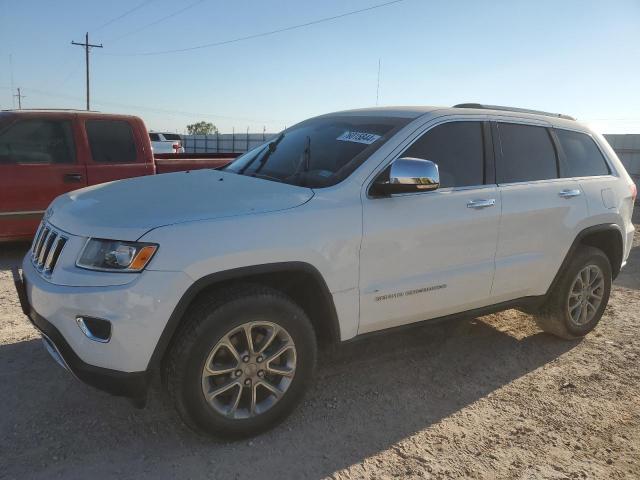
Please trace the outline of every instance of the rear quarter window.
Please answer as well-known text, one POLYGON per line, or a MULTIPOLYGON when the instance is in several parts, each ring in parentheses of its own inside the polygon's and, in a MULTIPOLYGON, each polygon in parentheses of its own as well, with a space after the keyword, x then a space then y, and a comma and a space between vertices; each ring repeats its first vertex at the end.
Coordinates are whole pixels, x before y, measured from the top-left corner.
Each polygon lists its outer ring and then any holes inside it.
POLYGON ((128 122, 121 120, 88 120, 85 124, 93 161, 99 163, 132 163, 136 162, 137 158, 136 146, 132 127, 128 122))
POLYGON ((607 175, 611 172, 601 152, 595 142, 590 136, 583 133, 557 129, 556 128, 555 132, 564 154, 564 158, 561 164, 561 177, 577 177, 607 175))
POLYGON ((158 134, 154 133, 150 133, 149 136, 151 141, 160 141, 160 138, 158 134))

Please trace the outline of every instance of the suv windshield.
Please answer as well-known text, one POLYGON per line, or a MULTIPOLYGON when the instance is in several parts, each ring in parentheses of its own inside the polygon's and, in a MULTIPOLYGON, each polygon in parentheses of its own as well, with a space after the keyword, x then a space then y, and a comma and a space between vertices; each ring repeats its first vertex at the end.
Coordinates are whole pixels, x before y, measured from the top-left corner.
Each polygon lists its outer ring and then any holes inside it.
POLYGON ((345 178, 391 137, 398 130, 409 122, 411 118, 372 116, 336 116, 319 117, 305 121, 282 132, 273 139, 239 157, 224 170, 234 173, 259 177, 290 184, 316 188, 334 185, 345 178))

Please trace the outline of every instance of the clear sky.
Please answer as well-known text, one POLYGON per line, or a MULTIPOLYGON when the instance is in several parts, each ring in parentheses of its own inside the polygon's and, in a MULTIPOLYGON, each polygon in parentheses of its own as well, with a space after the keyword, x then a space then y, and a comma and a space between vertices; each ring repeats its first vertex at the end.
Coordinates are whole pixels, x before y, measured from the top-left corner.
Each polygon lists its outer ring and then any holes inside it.
POLYGON ((277 131, 309 116, 343 109, 372 106, 376 103, 378 63, 381 59, 379 105, 451 105, 461 102, 477 102, 534 108, 570 114, 590 123, 603 133, 640 133, 640 0, 587 1, 583 0, 488 1, 462 0, 407 0, 361 13, 276 34, 186 52, 156 55, 131 55, 203 45, 280 29, 380 4, 389 0, 110 0, 0 0, 0 108, 12 108, 12 86, 22 88, 24 107, 85 108, 84 50, 69 43, 83 40, 88 29, 91 43, 103 43, 105 48, 92 50, 92 107, 100 111, 131 113, 142 116, 150 129, 183 131, 186 124, 201 120, 213 121, 222 131, 277 131))

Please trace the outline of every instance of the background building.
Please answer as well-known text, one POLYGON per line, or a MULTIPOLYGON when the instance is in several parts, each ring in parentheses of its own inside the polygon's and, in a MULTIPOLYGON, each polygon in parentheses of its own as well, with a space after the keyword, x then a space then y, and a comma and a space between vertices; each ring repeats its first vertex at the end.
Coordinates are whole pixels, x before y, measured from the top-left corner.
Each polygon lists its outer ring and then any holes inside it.
POLYGON ((640 134, 607 134, 605 136, 608 141, 619 157, 627 170, 637 184, 640 182, 640 134))

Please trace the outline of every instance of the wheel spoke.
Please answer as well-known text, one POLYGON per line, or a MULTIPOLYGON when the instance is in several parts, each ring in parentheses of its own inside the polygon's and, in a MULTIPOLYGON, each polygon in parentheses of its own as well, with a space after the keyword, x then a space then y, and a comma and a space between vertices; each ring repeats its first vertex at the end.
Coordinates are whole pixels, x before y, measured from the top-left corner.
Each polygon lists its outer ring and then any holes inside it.
POLYGON ((257 387, 258 383, 254 383, 251 387, 251 399, 250 412, 251 416, 255 415, 256 411, 257 397, 257 387))
POLYGON ((286 351, 295 349, 294 348, 294 346, 288 343, 284 345, 274 353, 267 358, 266 363, 268 367, 270 363, 278 358, 286 352, 286 351))
MULTIPOLYGON (((231 354, 235 359, 237 363, 235 364, 240 364, 240 355, 236 348, 228 338, 227 336, 223 342, 221 342, 220 347, 225 347, 231 354)), ((216 352, 216 354, 219 350, 219 347, 216 352)))
POLYGON ((213 391, 208 393, 208 397, 210 401, 211 400, 223 393, 227 392, 227 391, 236 386, 241 387, 240 383, 236 381, 233 381, 216 389, 213 391))
POLYGON ((252 325, 250 324, 245 324, 243 327, 245 334, 247 342, 248 350, 250 354, 254 354, 255 353, 252 335, 252 325))
POLYGON ((227 414, 227 415, 232 416, 234 415, 237 410, 244 389, 238 384, 239 388, 237 389, 237 393, 231 405, 227 414))
POLYGON ((270 329, 270 333, 268 337, 266 339, 263 344, 256 353, 263 353, 273 342, 277 335, 279 331, 278 327, 274 325, 274 327, 270 329))
POLYGON ((237 365, 228 367, 213 367, 213 369, 210 365, 206 365, 208 366, 205 366, 205 371, 208 376, 216 376, 228 374, 234 372, 235 369, 236 371, 237 365))
POLYGON ((275 375, 290 377, 294 375, 295 371, 294 369, 290 368, 283 368, 278 366, 278 367, 268 365, 266 369, 267 372, 273 374, 277 374, 275 375))
POLYGON ((268 390, 278 399, 280 398, 283 392, 275 386, 270 383, 270 382, 263 380, 256 384, 256 388, 259 385, 267 389, 268 390))
POLYGON ((588 310, 587 309, 586 303, 582 305, 580 313, 580 323, 582 324, 586 323, 588 310))

